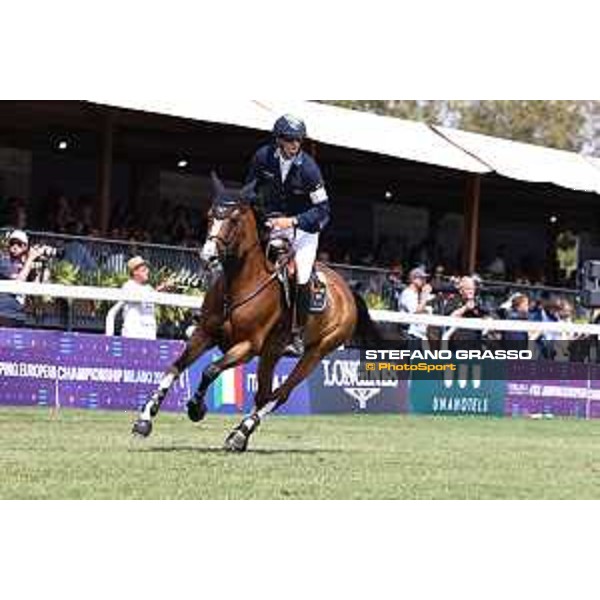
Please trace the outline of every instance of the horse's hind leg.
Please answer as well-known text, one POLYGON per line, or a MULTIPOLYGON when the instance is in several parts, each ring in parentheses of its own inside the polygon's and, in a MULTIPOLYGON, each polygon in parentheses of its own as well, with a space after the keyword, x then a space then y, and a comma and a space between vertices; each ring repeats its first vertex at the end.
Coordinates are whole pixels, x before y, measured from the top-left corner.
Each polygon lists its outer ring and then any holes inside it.
POLYGON ((306 351, 294 368, 286 382, 267 398, 262 401, 262 406, 252 414, 244 418, 240 424, 228 434, 223 447, 227 450, 237 452, 243 452, 247 449, 248 441, 260 424, 261 420, 285 402, 296 385, 306 378, 319 362, 323 355, 315 347, 306 351))
POLYGON ((285 339, 276 334, 271 338, 259 360, 257 375, 258 383, 258 388, 254 400, 255 408, 252 414, 244 418, 240 425, 233 429, 227 437, 224 444, 224 449, 232 451, 244 451, 247 447, 249 438, 259 425, 261 417, 261 412, 267 404, 272 393, 272 383, 274 370, 277 363, 281 356, 283 348, 285 344, 285 339))
POLYGON ((297 385, 307 378, 319 363, 321 359, 343 343, 348 336, 348 333, 342 330, 336 330, 326 337, 321 339, 319 343, 308 348, 305 353, 295 366, 290 375, 280 387, 276 389, 263 409, 263 413, 261 417, 265 416, 276 409, 287 401, 291 393, 297 385))
POLYGON ((187 343, 182 353, 165 374, 161 380, 158 387, 152 394, 144 406, 138 418, 133 424, 132 433, 144 437, 149 436, 152 430, 152 420, 159 412, 161 405, 169 390, 180 374, 192 364, 201 354, 214 345, 212 338, 202 329, 198 328, 187 343))

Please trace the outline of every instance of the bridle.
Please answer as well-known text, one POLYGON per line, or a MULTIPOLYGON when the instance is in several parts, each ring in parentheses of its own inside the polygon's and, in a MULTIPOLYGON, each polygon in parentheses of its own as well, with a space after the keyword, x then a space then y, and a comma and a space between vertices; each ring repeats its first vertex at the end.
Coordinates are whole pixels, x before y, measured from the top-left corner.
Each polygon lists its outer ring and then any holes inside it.
MULTIPOLYGON (((213 234, 207 235, 207 241, 214 241, 218 250, 218 260, 221 264, 229 258, 232 245, 238 236, 241 219, 233 219, 231 214, 240 205, 232 204, 217 205, 212 207, 208 215, 210 220, 217 219, 224 221, 234 221, 233 226, 228 229, 227 236, 221 235, 220 230, 213 234)), ((250 293, 240 300, 232 303, 229 295, 226 276, 224 279, 224 319, 227 320, 231 315, 234 310, 246 304, 254 299, 273 282, 287 265, 289 261, 289 256, 284 260, 278 261, 273 272, 250 293)), ((260 245, 260 241, 258 240, 248 250, 260 245)))
POLYGON ((226 260, 229 256, 231 251, 231 247, 238 234, 240 224, 238 219, 233 220, 231 213, 239 206, 237 204, 219 205, 212 207, 208 218, 212 220, 217 219, 224 222, 233 222, 233 226, 229 227, 228 235, 225 237, 221 234, 222 226, 216 234, 209 234, 206 241, 213 241, 219 250, 219 254, 223 255, 218 257, 221 261, 226 260))

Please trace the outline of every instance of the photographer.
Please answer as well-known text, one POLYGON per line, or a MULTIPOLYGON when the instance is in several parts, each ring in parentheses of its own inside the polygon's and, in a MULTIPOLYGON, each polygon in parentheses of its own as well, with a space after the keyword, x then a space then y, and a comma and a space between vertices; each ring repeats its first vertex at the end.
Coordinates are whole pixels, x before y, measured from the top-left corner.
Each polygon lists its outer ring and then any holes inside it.
MULTIPOLYGON (((482 307, 481 302, 477 294, 477 284, 475 278, 466 276, 459 279, 457 287, 458 295, 449 300, 445 308, 445 312, 447 316, 462 318, 483 318, 488 316, 487 311, 482 307)), ((468 342, 481 341, 481 330, 463 329, 458 328, 453 336, 453 340, 468 342)))
MULTIPOLYGON (((20 281, 33 281, 38 280, 39 274, 36 269, 36 263, 44 255, 45 247, 29 247, 29 240, 27 234, 21 230, 13 230, 8 237, 8 252, 3 253, 0 259, 0 279, 20 281)), ((0 327, 22 327, 25 322, 25 297, 11 294, 0 294, 0 327)))

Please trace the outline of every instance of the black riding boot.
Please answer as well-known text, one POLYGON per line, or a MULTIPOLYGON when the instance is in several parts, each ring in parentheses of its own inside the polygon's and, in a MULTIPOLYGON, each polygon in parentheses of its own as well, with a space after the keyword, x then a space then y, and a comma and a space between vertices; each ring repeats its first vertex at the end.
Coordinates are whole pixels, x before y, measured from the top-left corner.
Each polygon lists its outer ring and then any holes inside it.
POLYGON ((305 350, 303 338, 303 334, 304 326, 308 312, 310 298, 309 297, 310 291, 308 283, 304 285, 297 285, 296 294, 293 311, 292 333, 291 331, 292 338, 290 344, 284 349, 284 354, 295 357, 301 357, 305 350))

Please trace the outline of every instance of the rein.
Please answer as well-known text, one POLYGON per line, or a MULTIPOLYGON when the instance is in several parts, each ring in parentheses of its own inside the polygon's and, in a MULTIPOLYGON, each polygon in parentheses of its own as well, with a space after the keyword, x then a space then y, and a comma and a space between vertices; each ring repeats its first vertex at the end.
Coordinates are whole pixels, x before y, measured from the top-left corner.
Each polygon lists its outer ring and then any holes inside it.
POLYGON ((225 294, 224 303, 224 316, 225 320, 230 318, 234 310, 246 304, 254 299, 273 282, 287 265, 291 257, 289 255, 277 262, 274 270, 269 277, 252 292, 240 300, 230 304, 228 294, 225 294))

